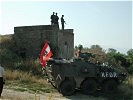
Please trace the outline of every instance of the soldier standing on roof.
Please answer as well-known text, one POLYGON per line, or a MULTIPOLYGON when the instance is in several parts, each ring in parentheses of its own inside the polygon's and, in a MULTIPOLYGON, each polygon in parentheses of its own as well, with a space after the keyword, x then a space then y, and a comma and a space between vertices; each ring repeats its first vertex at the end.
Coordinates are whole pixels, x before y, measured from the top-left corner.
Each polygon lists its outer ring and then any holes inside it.
POLYGON ((51 25, 54 25, 55 23, 55 18, 54 11, 53 13, 50 18, 51 18, 51 25))
POLYGON ((58 17, 56 12, 55 19, 55 23, 58 27, 59 29, 59 22, 58 24, 59 17, 58 17))
POLYGON ((62 30, 64 30, 64 27, 65 21, 63 17, 65 16, 63 14, 61 18, 62 30))

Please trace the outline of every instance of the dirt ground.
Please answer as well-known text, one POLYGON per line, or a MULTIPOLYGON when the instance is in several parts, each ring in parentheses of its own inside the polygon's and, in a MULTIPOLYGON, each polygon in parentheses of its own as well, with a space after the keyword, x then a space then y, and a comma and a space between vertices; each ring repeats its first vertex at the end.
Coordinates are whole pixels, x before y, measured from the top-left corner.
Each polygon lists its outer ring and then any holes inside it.
POLYGON ((63 97, 65 96, 63 96, 59 93, 58 92, 54 93, 48 93, 36 94, 30 93, 25 91, 25 92, 16 91, 9 89, 4 89, 2 95, 1 99, 0 100, 108 100, 105 98, 101 97, 97 97, 85 95, 82 94, 77 92, 75 95, 71 96, 63 97))

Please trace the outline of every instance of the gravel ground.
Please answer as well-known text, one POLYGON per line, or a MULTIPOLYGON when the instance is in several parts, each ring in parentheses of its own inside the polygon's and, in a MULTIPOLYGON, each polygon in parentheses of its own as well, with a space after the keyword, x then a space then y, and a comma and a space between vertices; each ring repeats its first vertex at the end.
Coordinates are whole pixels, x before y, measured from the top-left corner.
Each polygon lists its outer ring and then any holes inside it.
POLYGON ((76 93, 75 95, 71 96, 64 97, 60 94, 58 92, 56 93, 48 93, 36 94, 30 93, 25 91, 25 92, 16 91, 9 89, 4 89, 2 95, 1 99, 0 100, 108 100, 102 97, 97 97, 84 95, 80 93, 76 93))

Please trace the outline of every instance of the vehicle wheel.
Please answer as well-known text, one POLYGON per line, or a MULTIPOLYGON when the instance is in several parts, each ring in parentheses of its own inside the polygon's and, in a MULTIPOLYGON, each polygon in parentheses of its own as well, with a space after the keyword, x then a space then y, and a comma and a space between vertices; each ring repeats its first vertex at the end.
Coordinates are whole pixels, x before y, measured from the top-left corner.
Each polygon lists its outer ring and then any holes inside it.
POLYGON ((105 82, 106 83, 102 85, 104 85, 103 88, 106 93, 114 93, 117 88, 117 84, 118 85, 116 81, 114 80, 107 80, 109 81, 105 82))
POLYGON ((69 96, 74 94, 75 92, 75 87, 76 87, 74 82, 70 80, 66 80, 62 82, 60 86, 60 92, 65 96, 69 96))
POLYGON ((85 80, 81 86, 81 89, 83 93, 89 95, 87 94, 91 94, 95 92, 96 92, 97 88, 97 85, 95 80, 91 79, 87 79, 86 82, 85 80))

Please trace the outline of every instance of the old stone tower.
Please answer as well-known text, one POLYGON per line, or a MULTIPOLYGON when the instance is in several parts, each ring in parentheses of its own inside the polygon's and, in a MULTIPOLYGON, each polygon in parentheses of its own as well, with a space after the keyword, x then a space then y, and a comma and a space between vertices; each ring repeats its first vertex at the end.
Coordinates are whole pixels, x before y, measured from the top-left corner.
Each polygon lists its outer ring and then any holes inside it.
POLYGON ((29 26, 15 27, 14 30, 14 39, 16 47, 16 51, 20 56, 28 58, 31 57, 36 58, 40 56, 40 53, 42 48, 46 41, 48 41, 50 46, 52 50, 54 55, 52 56, 59 58, 64 58, 69 59, 73 57, 74 45, 74 36, 73 29, 71 29, 59 30, 57 26, 55 25, 40 25, 38 26, 29 26))

